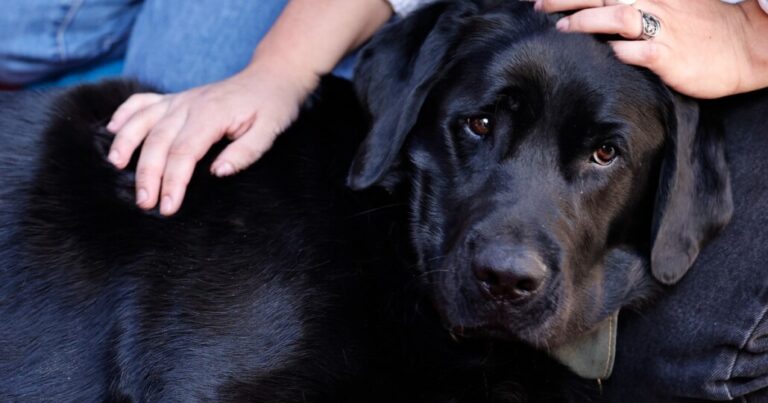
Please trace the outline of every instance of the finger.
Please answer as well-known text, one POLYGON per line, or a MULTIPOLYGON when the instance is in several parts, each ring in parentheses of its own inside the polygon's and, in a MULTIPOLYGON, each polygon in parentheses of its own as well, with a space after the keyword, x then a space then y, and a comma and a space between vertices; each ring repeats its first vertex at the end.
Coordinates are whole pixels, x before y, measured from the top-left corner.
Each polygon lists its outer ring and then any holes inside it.
POLYGON ((668 46, 658 41, 652 41, 615 41, 609 42, 618 58, 622 61, 628 64, 649 68, 660 75, 659 67, 664 65, 664 60, 669 60, 671 51, 668 46))
POLYGON ((111 119, 107 126, 108 130, 114 133, 118 132, 129 119, 137 112, 159 102, 163 99, 163 95, 152 93, 141 93, 132 95, 124 102, 117 109, 113 114, 111 119))
POLYGON ((630 5, 634 4, 637 0, 523 0, 526 1, 535 1, 534 9, 550 13, 576 10, 616 5, 621 4, 630 5))
POLYGON ((534 7, 537 10, 549 13, 581 9, 597 7, 601 7, 605 5, 604 0, 536 0, 534 7))
POLYGON ((180 111, 166 117, 153 128, 144 142, 136 171, 136 202, 141 208, 148 209, 153 208, 157 203, 161 178, 164 172, 169 150, 179 131, 183 126, 187 116, 185 112, 180 111))
POLYGON ((193 154, 187 151, 181 145, 180 151, 171 151, 163 174, 160 201, 160 213, 167 216, 174 214, 178 211, 184 198, 187 187, 191 179, 196 164, 198 160, 193 154))
POLYGON ((196 163, 201 159, 214 143, 221 139, 224 131, 211 120, 195 118, 203 114, 194 114, 184 124, 170 148, 162 180, 160 211, 162 215, 171 215, 176 213, 182 204, 187 188, 193 174, 196 163))
POLYGON ((149 106, 132 115, 130 119, 122 126, 113 139, 108 156, 108 160, 119 169, 123 169, 128 164, 131 156, 139 145, 147 136, 150 131, 167 112, 167 105, 164 101, 149 106))
POLYGON ((258 119, 252 128, 236 140, 227 146, 219 155, 211 166, 211 172, 218 177, 228 176, 246 168, 264 155, 271 147, 276 137, 283 131, 283 127, 269 127, 261 124, 258 119))
POLYGON ((583 10, 563 18, 557 22, 556 26, 558 30, 566 32, 580 32, 596 34, 617 34, 628 39, 635 39, 639 38, 642 31, 642 15, 636 8, 625 5, 616 5, 612 6, 604 7, 583 10))

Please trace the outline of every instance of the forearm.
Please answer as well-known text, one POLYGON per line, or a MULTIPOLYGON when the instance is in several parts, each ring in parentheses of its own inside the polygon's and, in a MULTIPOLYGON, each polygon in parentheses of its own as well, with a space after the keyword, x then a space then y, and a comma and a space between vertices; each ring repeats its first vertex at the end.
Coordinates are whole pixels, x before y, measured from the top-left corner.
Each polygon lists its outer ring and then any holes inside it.
POLYGON ((251 66, 268 64, 277 69, 283 69, 293 73, 317 77, 330 72, 342 57, 363 43, 391 17, 393 11, 385 0, 291 0, 272 28, 255 50, 251 66))

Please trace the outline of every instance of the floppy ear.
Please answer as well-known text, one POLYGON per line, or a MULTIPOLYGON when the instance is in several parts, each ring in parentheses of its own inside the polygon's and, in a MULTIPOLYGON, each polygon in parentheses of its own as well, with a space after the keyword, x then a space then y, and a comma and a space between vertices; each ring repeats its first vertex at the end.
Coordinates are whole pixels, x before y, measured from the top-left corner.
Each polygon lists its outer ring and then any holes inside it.
POLYGON ((694 101, 673 94, 675 115, 670 121, 662 165, 653 221, 653 240, 651 258, 652 273, 657 280, 665 284, 673 284, 680 280, 694 262, 704 244, 721 230, 730 220, 733 210, 730 177, 725 155, 725 148, 722 127, 707 121, 694 101))
POLYGON ((362 189, 370 186, 381 180, 396 161, 407 136, 413 127, 425 100, 447 59, 447 55, 461 26, 462 19, 474 11, 474 6, 466 2, 441 2, 423 9, 404 19, 391 24, 378 33, 362 51, 356 68, 354 82, 359 98, 367 108, 373 120, 372 128, 360 147, 352 165, 348 178, 348 185, 354 189, 362 189))

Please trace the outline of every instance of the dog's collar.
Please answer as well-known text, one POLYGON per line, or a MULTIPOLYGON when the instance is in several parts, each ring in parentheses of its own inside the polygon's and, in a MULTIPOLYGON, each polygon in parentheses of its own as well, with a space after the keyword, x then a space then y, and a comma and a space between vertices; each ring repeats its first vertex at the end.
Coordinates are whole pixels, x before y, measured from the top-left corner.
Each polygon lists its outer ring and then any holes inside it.
POLYGON ((592 330, 584 334, 578 338, 549 352, 551 356, 581 377, 589 379, 607 379, 611 374, 614 363, 616 347, 618 317, 619 311, 616 312, 600 323, 592 330))

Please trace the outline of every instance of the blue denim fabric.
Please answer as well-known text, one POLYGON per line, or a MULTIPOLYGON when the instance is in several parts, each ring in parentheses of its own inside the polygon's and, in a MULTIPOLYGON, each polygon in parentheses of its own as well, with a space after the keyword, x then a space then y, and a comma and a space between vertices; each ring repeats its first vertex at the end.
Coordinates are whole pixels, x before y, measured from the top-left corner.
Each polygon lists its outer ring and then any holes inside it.
MULTIPOLYGON (((288 0, 196 0, 193 4, 185 0, 145 0, 145 4, 138 17, 129 43, 124 74, 155 86, 164 91, 178 91, 224 79, 238 72, 248 64, 256 46, 283 9, 288 0)), ((352 57, 348 57, 335 69, 335 74, 349 78, 352 70, 352 57)))
MULTIPOLYGON (((768 149, 768 137, 758 128, 752 133, 728 133, 728 151, 734 199, 734 218, 721 235, 703 250, 696 263, 682 280, 658 301, 637 313, 623 312, 620 319, 614 374, 605 384, 608 401, 619 403, 680 402, 706 400, 734 400, 744 402, 768 402, 768 246, 768 211, 768 160, 757 152, 768 149)), ((733 119, 738 120, 740 112, 758 116, 766 111, 740 108, 733 119)))
POLYGON ((18 85, 26 84, 48 78, 69 71, 121 56, 125 51, 128 37, 141 6, 141 0, 4 0, 0 14, 0 82, 18 85))
MULTIPOLYGON (((63 78, 46 82, 44 86, 68 85, 74 82, 89 81, 118 74, 113 59, 125 57, 124 73, 166 91, 179 91, 225 78, 242 69, 248 62, 256 45, 283 9, 288 0, 196 0, 192 2, 180 0, 8 0, 0 17, 0 83, 22 85, 66 74, 63 78)), ((354 55, 343 60, 334 71, 336 75, 347 78, 352 76, 354 55)))
POLYGON ((257 44, 282 10, 288 0, 196 0, 192 2, 185 0, 145 0, 145 4, 137 18, 126 55, 125 74, 155 86, 165 91, 177 91, 223 79, 233 75, 247 65, 257 44))

